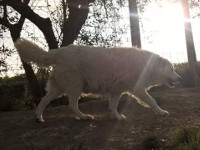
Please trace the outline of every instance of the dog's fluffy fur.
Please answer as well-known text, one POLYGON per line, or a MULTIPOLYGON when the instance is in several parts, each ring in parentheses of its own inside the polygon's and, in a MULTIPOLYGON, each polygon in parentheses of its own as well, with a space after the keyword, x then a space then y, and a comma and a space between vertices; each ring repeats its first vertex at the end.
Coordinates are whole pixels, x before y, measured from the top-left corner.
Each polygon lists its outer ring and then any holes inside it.
POLYGON ((175 72, 173 67, 169 61, 151 52, 135 48, 106 48, 83 46, 79 46, 71 45, 57 49, 53 49, 48 52, 45 51, 33 43, 24 39, 18 39, 15 43, 15 47, 16 47, 22 60, 29 62, 33 62, 41 66, 54 66, 51 77, 50 77, 46 88, 47 92, 46 96, 42 98, 42 99, 36 110, 36 117, 40 122, 44 122, 42 115, 43 111, 49 102, 61 95, 66 94, 69 96, 69 105, 75 113, 77 115, 82 119, 92 119, 93 116, 81 112, 78 107, 78 100, 81 93, 92 93, 105 95, 109 97, 109 107, 115 117, 119 120, 125 119, 125 116, 118 113, 117 108, 119 102, 120 96, 123 92, 128 92, 134 95, 141 104, 151 106, 158 114, 164 116, 169 115, 167 111, 161 109, 153 98, 145 91, 150 87, 155 85, 164 84, 171 86, 180 80, 180 76, 175 72))

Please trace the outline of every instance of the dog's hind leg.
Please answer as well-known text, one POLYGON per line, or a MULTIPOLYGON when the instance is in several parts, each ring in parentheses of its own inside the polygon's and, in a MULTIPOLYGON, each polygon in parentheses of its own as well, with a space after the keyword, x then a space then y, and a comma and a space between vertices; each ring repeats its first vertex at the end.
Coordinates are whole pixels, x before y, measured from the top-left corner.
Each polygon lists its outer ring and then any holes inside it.
POLYGON ((36 114, 35 112, 36 118, 36 120, 39 122, 44 122, 43 118, 43 114, 42 116, 44 110, 49 103, 60 95, 60 93, 53 91, 49 92, 45 95, 47 96, 44 96, 36 109, 36 114))
POLYGON ((124 120, 127 118, 122 114, 120 115, 117 110, 118 104, 119 104, 120 96, 111 96, 111 98, 109 100, 109 109, 111 110, 114 117, 119 120, 124 120))
POLYGON ((78 95, 74 94, 72 95, 71 93, 69 96, 69 105, 70 107, 77 116, 81 119, 93 119, 95 118, 91 115, 82 113, 79 109, 78 104, 80 93, 79 95, 77 94, 78 95))
POLYGON ((46 96, 43 97, 40 102, 36 109, 35 115, 36 117, 37 122, 44 122, 43 115, 42 115, 44 110, 49 103, 53 100, 55 99, 62 94, 58 89, 57 87, 52 80, 49 80, 48 85, 49 87, 47 88, 49 88, 47 93, 46 96))

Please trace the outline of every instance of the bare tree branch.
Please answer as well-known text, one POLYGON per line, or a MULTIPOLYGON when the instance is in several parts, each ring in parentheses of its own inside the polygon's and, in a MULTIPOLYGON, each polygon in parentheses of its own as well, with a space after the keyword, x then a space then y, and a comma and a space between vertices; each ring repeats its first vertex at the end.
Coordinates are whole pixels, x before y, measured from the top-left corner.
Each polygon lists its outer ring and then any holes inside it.
POLYGON ((57 48, 58 46, 55 36, 53 31, 51 22, 49 18, 43 18, 37 14, 28 6, 28 1, 30 0, 24 0, 23 2, 20 0, 14 0, 16 1, 10 0, 2 0, 5 2, 10 6, 17 11, 24 17, 28 19, 36 25, 43 33, 46 39, 50 49, 57 48))

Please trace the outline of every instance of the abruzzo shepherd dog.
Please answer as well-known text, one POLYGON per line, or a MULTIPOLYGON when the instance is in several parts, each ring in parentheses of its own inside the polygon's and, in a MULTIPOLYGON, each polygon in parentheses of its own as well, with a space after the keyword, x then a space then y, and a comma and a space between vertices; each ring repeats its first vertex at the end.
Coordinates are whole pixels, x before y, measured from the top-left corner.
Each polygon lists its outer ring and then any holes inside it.
POLYGON ((171 87, 180 82, 181 77, 174 71, 174 68, 169 61, 153 53, 148 51, 136 48, 108 48, 70 45, 66 47, 62 47, 57 49, 53 49, 47 52, 35 44, 27 40, 20 38, 14 43, 22 60, 35 63, 42 67, 53 66, 53 70, 46 87, 47 94, 43 97, 36 110, 36 119, 40 122, 44 122, 42 114, 45 108, 49 103, 51 101, 60 96, 65 94, 69 96, 69 106, 80 119, 94 119, 92 115, 82 113, 78 107, 79 96, 83 93, 90 93, 99 94, 108 97, 109 101, 109 108, 116 119, 120 120, 127 119, 124 115, 118 113, 117 109, 120 97, 123 92, 128 92, 136 97, 137 101, 142 104, 150 107, 158 114, 162 116, 167 116, 169 113, 158 106, 156 102, 146 91, 153 86, 163 84, 171 87))

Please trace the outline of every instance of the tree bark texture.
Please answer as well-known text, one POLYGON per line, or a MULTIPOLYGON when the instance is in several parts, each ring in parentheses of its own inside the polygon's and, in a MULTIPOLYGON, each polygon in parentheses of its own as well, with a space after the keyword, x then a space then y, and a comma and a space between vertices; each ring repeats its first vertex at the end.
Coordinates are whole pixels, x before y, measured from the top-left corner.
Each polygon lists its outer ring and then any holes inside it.
POLYGON ((189 85, 187 86, 190 87, 194 87, 199 86, 200 81, 199 78, 198 70, 197 65, 196 55, 194 43, 193 38, 192 28, 190 19, 190 15, 188 1, 186 0, 182 0, 182 4, 184 15, 185 20, 184 23, 185 31, 186 43, 188 59, 189 67, 189 75, 191 80, 189 85))
POLYGON ((62 46, 66 46, 73 43, 74 41, 77 37, 80 32, 81 29, 87 18, 89 11, 89 4, 95 1, 93 0, 68 0, 67 3, 68 1, 69 14, 68 19, 64 22, 63 33, 63 41, 61 45, 62 46))
POLYGON ((137 4, 137 0, 129 0, 129 6, 130 20, 131 36, 132 47, 133 46, 141 47, 141 40, 140 33, 139 20, 138 15, 137 4))

